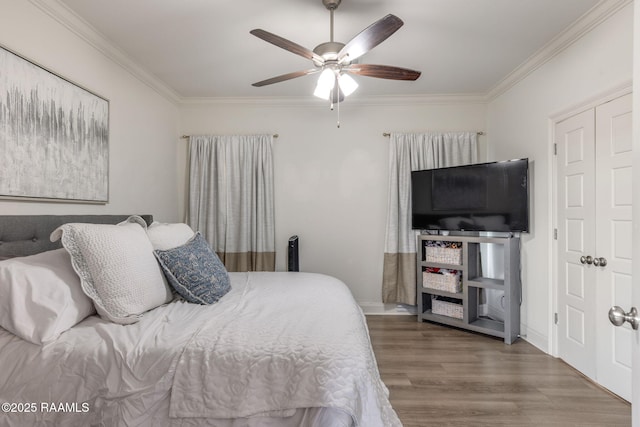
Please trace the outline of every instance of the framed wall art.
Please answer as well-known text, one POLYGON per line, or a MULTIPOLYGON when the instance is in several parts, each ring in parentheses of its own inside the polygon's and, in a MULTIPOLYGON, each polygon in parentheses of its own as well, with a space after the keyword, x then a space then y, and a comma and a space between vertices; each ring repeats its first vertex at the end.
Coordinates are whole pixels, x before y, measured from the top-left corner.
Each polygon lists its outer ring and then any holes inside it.
POLYGON ((109 195, 109 101, 30 61, 0 46, 0 197, 4 198, 83 202, 92 203, 107 203, 109 195))

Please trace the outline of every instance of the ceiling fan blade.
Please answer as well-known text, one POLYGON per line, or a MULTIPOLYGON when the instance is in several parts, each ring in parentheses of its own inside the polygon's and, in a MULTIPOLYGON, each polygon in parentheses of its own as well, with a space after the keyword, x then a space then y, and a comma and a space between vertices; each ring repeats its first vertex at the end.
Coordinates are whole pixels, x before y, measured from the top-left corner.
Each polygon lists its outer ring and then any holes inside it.
POLYGON ((311 59, 320 63, 324 63, 324 59, 315 53, 313 51, 284 38, 261 29, 255 29, 250 31, 250 33, 259 38, 281 48, 293 53, 301 56, 307 59, 311 59))
POLYGON ((381 43, 393 34, 403 25, 403 21, 395 15, 389 14, 369 26, 358 34, 342 48, 338 55, 340 62, 348 62, 353 61, 381 43))
POLYGON ((353 64, 342 68, 342 71, 358 75, 378 78, 398 80, 415 80, 419 78, 422 72, 399 67, 383 65, 365 64, 353 64))
POLYGON ((251 85, 255 87, 259 87, 272 84, 281 82, 295 78, 304 76, 316 73, 322 69, 308 69, 310 70, 298 71, 281 75, 272 78, 257 82, 251 85))

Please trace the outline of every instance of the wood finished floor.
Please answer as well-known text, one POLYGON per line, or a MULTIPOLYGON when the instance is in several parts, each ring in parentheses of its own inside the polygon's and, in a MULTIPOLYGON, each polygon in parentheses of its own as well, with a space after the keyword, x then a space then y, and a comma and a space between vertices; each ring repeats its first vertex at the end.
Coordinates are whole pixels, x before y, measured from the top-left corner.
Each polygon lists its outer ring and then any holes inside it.
POLYGON ((559 359, 547 355, 522 339, 509 346, 498 339, 429 323, 419 323, 414 316, 367 316, 372 343, 382 377, 390 392, 390 400, 405 427, 456 426, 509 426, 596 427, 631 426, 631 405, 596 385, 559 359))

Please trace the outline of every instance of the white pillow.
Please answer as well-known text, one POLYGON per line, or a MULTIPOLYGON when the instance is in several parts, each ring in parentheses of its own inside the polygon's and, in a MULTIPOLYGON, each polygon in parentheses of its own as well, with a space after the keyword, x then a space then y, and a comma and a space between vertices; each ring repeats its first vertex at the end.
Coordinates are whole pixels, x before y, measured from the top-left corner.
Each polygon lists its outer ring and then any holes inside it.
POLYGON ((141 224, 133 222, 126 222, 116 225, 73 223, 62 225, 51 234, 51 240, 55 241, 61 238, 63 245, 71 255, 72 265, 80 277, 83 290, 93 301, 100 316, 113 322, 121 324, 137 323, 141 314, 172 300, 173 296, 164 276, 153 254, 153 248, 141 224))
POLYGON ((147 234, 155 250, 169 250, 183 245, 193 237, 195 233, 194 232, 189 225, 182 223, 165 223, 153 222, 147 229, 147 234))
POLYGON ((35 344, 43 344, 57 339, 61 333, 69 329, 88 316, 95 313, 92 301, 83 293, 79 278, 73 269, 69 254, 63 248, 30 256, 0 261, 0 326, 18 336, 35 344))

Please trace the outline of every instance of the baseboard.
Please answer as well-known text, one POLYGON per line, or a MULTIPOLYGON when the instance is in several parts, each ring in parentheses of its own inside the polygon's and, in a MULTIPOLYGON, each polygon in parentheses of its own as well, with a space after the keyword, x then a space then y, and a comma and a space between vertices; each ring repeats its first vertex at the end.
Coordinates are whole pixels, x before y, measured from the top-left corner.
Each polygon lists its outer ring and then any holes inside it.
POLYGON ((549 341, 548 337, 532 329, 527 327, 525 324, 521 324, 521 332, 520 337, 524 340, 533 345, 542 351, 548 354, 551 354, 549 350, 549 341))
POLYGON ((400 304, 387 304, 375 302, 358 302, 365 315, 417 315, 417 307, 400 304))

